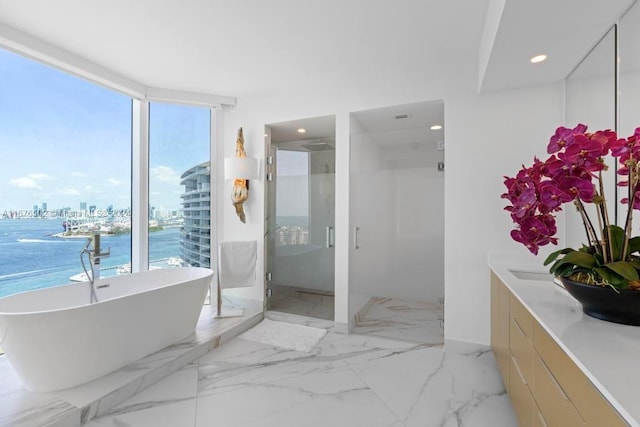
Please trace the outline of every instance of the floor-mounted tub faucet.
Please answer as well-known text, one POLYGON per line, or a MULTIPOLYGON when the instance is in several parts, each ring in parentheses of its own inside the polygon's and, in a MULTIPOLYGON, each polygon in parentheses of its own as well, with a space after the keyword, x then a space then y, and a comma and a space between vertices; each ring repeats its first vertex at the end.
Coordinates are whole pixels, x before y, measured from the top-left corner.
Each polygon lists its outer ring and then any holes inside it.
POLYGON ((100 241, 101 243, 101 235, 98 233, 90 237, 80 254, 80 258, 85 273, 89 281, 91 294, 89 303, 98 302, 97 296, 95 290, 95 280, 99 279, 100 275, 100 265, 101 259, 110 256, 110 248, 105 252, 101 252, 100 241), (85 265, 83 255, 88 254, 89 259, 90 273, 85 265), (93 245, 91 249, 89 247, 93 245))

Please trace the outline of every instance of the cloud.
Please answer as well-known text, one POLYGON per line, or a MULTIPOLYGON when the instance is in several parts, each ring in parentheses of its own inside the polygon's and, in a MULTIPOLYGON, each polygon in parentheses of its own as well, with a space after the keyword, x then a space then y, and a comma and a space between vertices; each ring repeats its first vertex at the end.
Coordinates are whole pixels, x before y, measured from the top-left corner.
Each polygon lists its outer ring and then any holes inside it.
POLYGON ((13 186, 24 189, 41 189, 42 187, 40 186, 38 181, 48 180, 52 179, 47 174, 41 173, 31 173, 26 176, 10 179, 10 182, 13 186))
POLYGON ((74 171, 74 172, 71 173, 72 176, 78 178, 86 178, 89 176, 86 173, 74 171))
POLYGON ((30 178, 34 180, 48 180, 50 179, 49 175, 42 173, 32 173, 27 175, 30 178))
POLYGON ((24 189, 40 189, 42 188, 37 182, 35 179, 28 177, 18 177, 20 178, 16 178, 10 179, 10 182, 13 186, 24 189))
POLYGON ((150 168, 150 179, 154 181, 169 182, 177 184, 179 183, 180 176, 175 170, 170 167, 166 166, 159 166, 157 167, 150 168))
POLYGON ((84 188, 84 191, 87 193, 99 193, 100 191, 100 190, 90 185, 86 185, 84 188))
POLYGON ((64 188, 66 189, 62 189, 58 190, 59 195, 60 194, 74 196, 79 196, 80 194, 81 193, 77 190, 70 188, 64 188))
POLYGON ((119 186, 122 185, 122 182, 114 178, 109 178, 108 181, 111 185, 115 186, 119 186))

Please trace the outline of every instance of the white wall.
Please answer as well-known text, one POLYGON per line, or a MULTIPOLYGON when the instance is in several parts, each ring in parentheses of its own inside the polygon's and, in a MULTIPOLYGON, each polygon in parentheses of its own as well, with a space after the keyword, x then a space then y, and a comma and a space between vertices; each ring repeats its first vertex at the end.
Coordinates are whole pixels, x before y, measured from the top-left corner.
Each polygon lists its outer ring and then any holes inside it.
MULTIPOLYGON (((511 220, 503 208, 507 203, 499 197, 505 191, 503 175, 513 176, 522 164, 529 165, 534 155, 544 158, 549 138, 562 121, 563 114, 562 84, 495 93, 476 96, 468 94, 445 99, 446 146, 445 197, 445 339, 489 344, 490 338, 490 283, 486 257, 488 250, 520 255, 523 259, 542 266, 544 253, 556 247, 548 247, 536 259, 521 245, 511 240, 509 232, 512 228, 511 220)), ((559 228, 562 237, 563 224, 561 216, 559 228)))
MULTIPOLYGON (((425 79, 423 87, 399 87, 393 91, 383 87, 376 91, 358 92, 305 89, 263 98, 239 98, 237 108, 225 114, 225 156, 233 155, 236 128, 243 126, 245 130, 245 147, 249 156, 263 157, 264 124, 332 114, 336 114, 336 322, 341 325, 349 324, 348 272, 345 268, 349 261, 347 249, 350 242, 348 222, 349 174, 349 112, 413 102, 444 99, 447 146, 445 156, 445 339, 488 344, 490 339, 489 292, 489 271, 486 261, 488 251, 514 252, 541 265, 542 259, 531 258, 525 248, 510 239, 511 221, 504 209, 505 203, 499 196, 504 192, 503 175, 514 174, 522 163, 530 163, 533 155, 544 156, 549 137, 563 120, 562 84, 480 95, 475 92, 475 77, 473 72, 456 73, 463 68, 451 69, 446 81, 425 79)), ((263 208, 263 190, 260 185, 253 186, 246 206, 247 224, 241 224, 236 217, 230 202, 230 184, 226 183, 221 203, 224 227, 221 233, 225 239, 261 239, 264 235, 263 208)), ((249 298, 263 300, 263 287, 227 291, 249 298)), ((259 253, 258 275, 264 274, 263 253, 259 253)))

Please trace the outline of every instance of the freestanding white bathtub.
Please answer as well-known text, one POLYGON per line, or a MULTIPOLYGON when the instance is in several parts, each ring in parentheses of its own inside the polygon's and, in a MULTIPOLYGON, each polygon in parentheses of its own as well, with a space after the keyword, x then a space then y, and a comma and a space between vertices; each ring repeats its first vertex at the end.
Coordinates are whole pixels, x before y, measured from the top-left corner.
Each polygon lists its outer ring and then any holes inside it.
POLYGON ((0 343, 10 363, 28 390, 39 392, 52 391, 76 386, 98 378, 183 339, 194 332, 213 273, 210 269, 191 267, 154 270, 109 278, 101 278, 96 281, 98 303, 89 304, 90 290, 88 282, 80 283, 20 293, 0 299, 0 343))

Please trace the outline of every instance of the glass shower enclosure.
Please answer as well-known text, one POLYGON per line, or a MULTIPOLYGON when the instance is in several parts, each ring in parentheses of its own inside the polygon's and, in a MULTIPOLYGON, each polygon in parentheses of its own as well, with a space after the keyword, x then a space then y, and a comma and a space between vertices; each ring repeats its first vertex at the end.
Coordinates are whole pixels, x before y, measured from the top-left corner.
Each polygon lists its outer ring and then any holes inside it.
POLYGON ((335 154, 334 137, 282 142, 271 142, 270 153, 270 180, 267 185, 267 304, 267 309, 331 320, 334 316, 334 256, 335 154))

